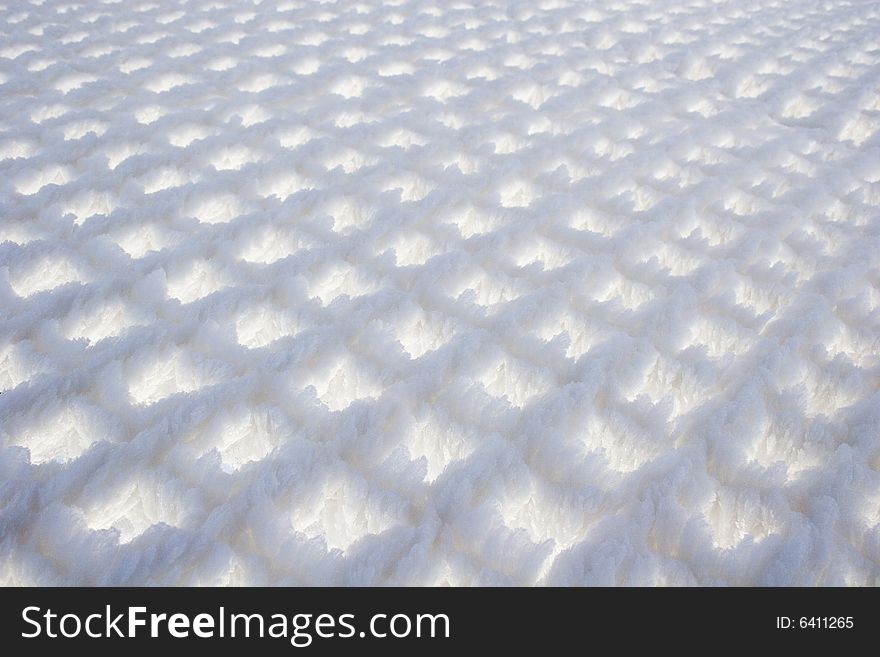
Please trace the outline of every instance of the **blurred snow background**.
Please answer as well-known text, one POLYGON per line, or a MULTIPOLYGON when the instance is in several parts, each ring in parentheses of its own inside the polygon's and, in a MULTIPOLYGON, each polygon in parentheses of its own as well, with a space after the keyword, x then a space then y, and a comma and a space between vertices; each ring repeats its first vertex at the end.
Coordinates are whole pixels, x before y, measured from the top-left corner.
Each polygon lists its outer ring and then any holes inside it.
POLYGON ((878 584, 880 565, 880 4, 867 0, 471 1, 16 1, 0 9, 0 577, 5 584, 878 584))

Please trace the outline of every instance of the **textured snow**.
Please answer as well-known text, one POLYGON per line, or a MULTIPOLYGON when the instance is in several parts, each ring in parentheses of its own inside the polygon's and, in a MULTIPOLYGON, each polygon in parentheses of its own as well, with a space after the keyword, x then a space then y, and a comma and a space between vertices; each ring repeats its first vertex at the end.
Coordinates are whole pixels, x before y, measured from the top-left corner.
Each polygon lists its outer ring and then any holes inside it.
POLYGON ((0 581, 7 584, 98 584, 811 585, 880 584, 880 5, 870 0, 468 1, 15 1, 0 11, 0 581))

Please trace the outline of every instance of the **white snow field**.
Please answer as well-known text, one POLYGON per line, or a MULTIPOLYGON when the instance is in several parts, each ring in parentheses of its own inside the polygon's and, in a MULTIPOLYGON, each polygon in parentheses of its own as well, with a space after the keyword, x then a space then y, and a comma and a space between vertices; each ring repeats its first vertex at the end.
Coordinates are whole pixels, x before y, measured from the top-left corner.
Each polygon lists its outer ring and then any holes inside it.
POLYGON ((489 585, 880 585, 880 3, 870 0, 487 1, 15 0, 0 15, 0 583, 22 584, 489 585))

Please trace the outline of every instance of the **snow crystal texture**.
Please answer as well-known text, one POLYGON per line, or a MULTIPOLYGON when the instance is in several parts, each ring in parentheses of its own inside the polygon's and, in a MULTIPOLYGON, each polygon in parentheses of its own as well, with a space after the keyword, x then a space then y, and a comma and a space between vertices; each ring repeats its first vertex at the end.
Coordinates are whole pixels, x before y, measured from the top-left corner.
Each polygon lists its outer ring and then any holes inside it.
POLYGON ((880 584, 880 4, 870 0, 489 1, 15 0, 0 11, 0 581, 6 584, 813 585, 880 584))

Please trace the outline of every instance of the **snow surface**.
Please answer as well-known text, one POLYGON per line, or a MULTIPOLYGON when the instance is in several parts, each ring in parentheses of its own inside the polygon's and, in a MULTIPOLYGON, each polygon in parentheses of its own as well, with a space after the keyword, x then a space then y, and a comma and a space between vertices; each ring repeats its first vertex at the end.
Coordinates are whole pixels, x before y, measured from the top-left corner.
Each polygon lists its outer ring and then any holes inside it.
POLYGON ((0 11, 0 581, 10 584, 768 584, 879 584, 880 569, 880 4, 870 0, 495 1, 16 1, 0 11))

